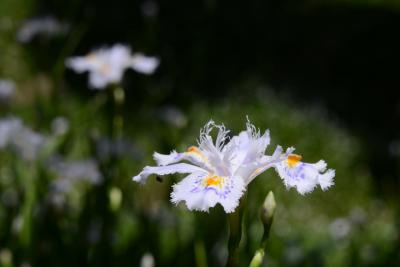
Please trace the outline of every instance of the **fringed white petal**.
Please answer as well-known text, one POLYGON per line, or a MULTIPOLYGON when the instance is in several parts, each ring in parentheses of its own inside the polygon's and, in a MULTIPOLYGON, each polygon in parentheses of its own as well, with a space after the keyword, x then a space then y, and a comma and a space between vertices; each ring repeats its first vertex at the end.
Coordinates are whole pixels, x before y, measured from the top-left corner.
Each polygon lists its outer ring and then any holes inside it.
POLYGON ((334 183, 333 179, 335 175, 335 170, 331 169, 328 169, 324 174, 320 174, 318 177, 319 183, 321 187, 322 190, 325 190, 331 187, 334 183))
POLYGON ((322 160, 314 164, 299 162, 294 166, 289 166, 286 161, 275 164, 275 168, 280 176, 283 180, 287 188, 296 188, 299 193, 302 194, 308 193, 314 190, 315 187, 319 185, 323 191, 325 190, 334 184, 333 179, 335 175, 335 171, 331 169, 323 173, 326 168, 326 163, 322 160))
POLYGON ((164 166, 176 163, 182 161, 187 161, 195 165, 208 170, 209 171, 213 171, 213 169, 208 159, 202 151, 201 151, 196 147, 193 146, 189 148, 187 152, 177 153, 179 152, 173 151, 169 154, 162 154, 155 152, 153 155, 153 157, 159 166, 164 166))
POLYGON ((178 162, 183 159, 182 158, 184 153, 178 153, 174 150, 169 154, 162 154, 155 152, 153 155, 154 160, 157 162, 157 165, 162 166, 168 165, 171 164, 178 162))
POLYGON ((160 166, 156 167, 150 166, 146 166, 141 173, 140 173, 136 176, 133 177, 133 180, 140 183, 145 183, 147 179, 148 176, 154 174, 162 176, 165 175, 176 173, 208 173, 205 170, 196 166, 184 163, 177 163, 179 164, 175 164, 166 166, 160 166))
POLYGON ((184 201, 189 210, 207 211, 218 203, 222 205, 226 213, 232 213, 239 204, 239 200, 245 190, 244 181, 239 177, 223 177, 224 180, 221 185, 215 186, 208 186, 205 180, 209 177, 202 173, 194 173, 184 178, 180 183, 173 185, 173 191, 171 194, 171 202, 177 204, 182 201, 184 201))

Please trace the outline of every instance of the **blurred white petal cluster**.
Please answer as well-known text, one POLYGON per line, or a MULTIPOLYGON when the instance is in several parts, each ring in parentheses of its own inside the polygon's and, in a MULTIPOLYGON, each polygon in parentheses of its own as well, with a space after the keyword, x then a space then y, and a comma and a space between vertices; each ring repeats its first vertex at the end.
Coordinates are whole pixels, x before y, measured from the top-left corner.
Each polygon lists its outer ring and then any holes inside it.
POLYGON ((141 152, 137 148, 134 143, 127 139, 122 138, 112 139, 104 137, 96 139, 96 155, 98 159, 104 160, 110 157, 117 157, 126 156, 131 158, 135 158, 140 157, 141 152))
POLYGON ((140 73, 149 75, 154 73, 160 62, 158 58, 154 57, 147 57, 140 53, 136 53, 132 54, 129 47, 121 44, 116 44, 109 48, 101 48, 94 51, 85 56, 79 57, 71 57, 66 60, 66 66, 72 69, 78 73, 89 72, 89 86, 94 89, 102 89, 111 84, 117 84, 121 82, 126 69, 131 68, 140 73))
POLYGON ((164 106, 166 107, 161 107, 158 111, 157 116, 163 121, 174 127, 178 128, 182 128, 186 126, 187 124, 187 118, 186 116, 181 110, 174 106, 164 106))
POLYGON ((33 160, 38 157, 40 152, 42 148, 45 144, 47 137, 39 133, 35 132, 31 129, 23 124, 19 118, 9 118, 0 120, 0 149, 7 147, 12 148, 16 152, 21 155, 23 159, 29 160, 33 160))
POLYGON ((61 22, 55 18, 51 16, 36 18, 25 21, 18 31, 17 34, 17 40, 22 43, 27 43, 33 40, 37 36, 42 36, 51 37, 66 33, 69 27, 68 24, 61 22))
POLYGON ((333 185, 334 170, 329 170, 324 173, 327 164, 322 160, 314 164, 302 163, 299 155, 292 154, 295 148, 288 148, 284 153, 282 147, 278 146, 272 155, 265 155, 265 151, 270 142, 269 130, 262 134, 248 121, 247 129, 234 136, 229 140, 228 135, 229 131, 222 125, 218 125, 211 121, 200 131, 199 147, 193 146, 188 148, 186 152, 179 153, 174 151, 167 155, 154 153, 154 158, 159 166, 146 166, 141 173, 132 179, 143 184, 149 175, 154 174, 161 176, 176 173, 189 173, 189 175, 180 182, 174 185, 171 195, 171 201, 176 204, 184 200, 189 210, 207 211, 219 203, 227 213, 233 212, 238 205, 240 199, 250 182, 260 174, 272 167, 276 169, 288 188, 295 187, 300 194, 311 192, 318 184, 324 190, 333 185), (215 143, 209 133, 214 129, 219 129, 215 143), (178 163, 183 160, 189 163, 178 163))
POLYGON ((52 133, 54 136, 58 136, 66 134, 69 130, 70 127, 69 122, 65 117, 57 117, 52 121, 51 126, 52 133))
POLYGON ((13 81, 9 80, 0 79, 0 101, 6 101, 8 100, 14 95, 16 86, 15 87, 15 83, 13 81))
POLYGON ((155 265, 155 261, 153 255, 150 253, 145 253, 142 257, 140 263, 140 267, 154 267, 155 265))
POLYGON ((74 184, 79 181, 83 181, 87 182, 91 184, 97 184, 101 183, 103 179, 102 175, 99 170, 97 162, 93 159, 89 159, 70 161, 64 159, 56 156, 51 158, 48 162, 49 169, 55 173, 57 177, 53 184, 53 189, 58 192, 64 192, 69 191, 74 184))

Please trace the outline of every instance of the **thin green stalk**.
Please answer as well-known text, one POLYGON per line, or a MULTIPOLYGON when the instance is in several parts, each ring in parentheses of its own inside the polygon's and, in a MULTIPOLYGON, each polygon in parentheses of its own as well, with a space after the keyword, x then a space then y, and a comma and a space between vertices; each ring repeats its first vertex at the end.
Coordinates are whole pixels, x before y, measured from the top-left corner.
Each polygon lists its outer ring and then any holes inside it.
POLYGON ((25 184, 25 200, 22 209, 22 228, 20 234, 20 241, 22 246, 28 250, 28 248, 30 249, 31 242, 32 238, 33 218, 32 219, 33 214, 33 210, 36 198, 35 169, 34 163, 30 162, 26 165, 29 171, 23 173, 23 177, 25 184))
POLYGON ((242 228, 244 208, 246 199, 245 195, 241 200, 240 204, 236 211, 228 215, 229 229, 228 252, 228 257, 226 265, 228 267, 234 267, 239 266, 239 246, 242 234, 242 228))
POLYGON ((117 85, 112 87, 112 91, 114 103, 113 125, 113 137, 117 139, 122 137, 123 129, 123 116, 122 111, 123 113, 123 107, 125 100, 125 94, 123 88, 119 85, 117 85))
POLYGON ((264 232, 263 236, 261 240, 260 248, 256 251, 251 262, 250 263, 249 267, 260 267, 262 264, 264 257, 266 249, 267 242, 269 238, 269 235, 270 231, 273 221, 273 219, 276 207, 276 204, 273 192, 271 191, 270 191, 265 199, 261 210, 260 217, 264 227, 264 232))
POLYGON ((205 243, 201 240, 197 240, 195 243, 194 248, 196 263, 196 267, 207 267, 207 259, 206 252, 204 244, 205 243))

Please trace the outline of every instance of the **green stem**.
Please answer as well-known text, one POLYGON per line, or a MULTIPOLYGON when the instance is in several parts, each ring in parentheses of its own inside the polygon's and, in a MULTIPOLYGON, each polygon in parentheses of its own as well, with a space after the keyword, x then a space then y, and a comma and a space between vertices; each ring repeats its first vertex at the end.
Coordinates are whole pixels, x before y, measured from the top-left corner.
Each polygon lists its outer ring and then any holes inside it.
POLYGON ((265 199, 261 210, 260 217, 264 227, 264 232, 263 236, 261 240, 260 248, 256 251, 251 262, 250 263, 249 267, 260 267, 262 264, 264 257, 266 249, 267 242, 269 238, 269 235, 270 231, 273 221, 273 219, 276 207, 276 204, 273 192, 271 191, 270 191, 265 199))
POLYGON ((113 137, 117 139, 121 137, 122 137, 123 127, 123 114, 122 114, 124 102, 125 102, 125 94, 123 88, 119 85, 117 85, 112 87, 112 91, 114 103, 113 125, 113 137))
POLYGON ((228 257, 226 265, 228 267, 234 267, 239 266, 239 246, 242 234, 242 223, 244 208, 246 200, 246 196, 243 196, 239 206, 235 212, 228 215, 229 229, 228 252, 228 257))
POLYGON ((201 240, 197 240, 195 243, 194 249, 195 251, 196 267, 207 267, 207 259, 206 252, 204 244, 205 243, 201 240))

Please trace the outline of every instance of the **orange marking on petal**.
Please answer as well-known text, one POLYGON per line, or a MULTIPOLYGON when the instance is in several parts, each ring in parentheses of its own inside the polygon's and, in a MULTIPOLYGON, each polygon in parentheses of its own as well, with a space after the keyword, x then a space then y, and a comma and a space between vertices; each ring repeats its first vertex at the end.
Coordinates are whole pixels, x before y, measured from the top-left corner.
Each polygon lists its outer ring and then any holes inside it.
POLYGON ((221 187, 222 184, 224 179, 223 177, 215 175, 211 176, 206 177, 205 182, 204 180, 205 186, 209 187, 207 186, 217 186, 221 187))
POLYGON ((204 160, 206 160, 206 158, 198 148, 194 146, 192 146, 188 148, 187 153, 192 153, 198 156, 204 160))
POLYGON ((107 75, 109 74, 111 70, 108 65, 104 64, 103 63, 100 67, 99 72, 103 75, 107 75))
POLYGON ((286 164, 287 163, 289 167, 294 167, 301 161, 302 157, 302 156, 295 154, 290 154, 286 160, 286 164))
POLYGON ((199 153, 198 148, 194 146, 192 146, 188 148, 187 152, 190 153, 199 153))

